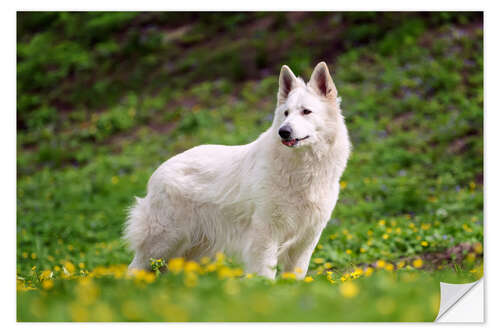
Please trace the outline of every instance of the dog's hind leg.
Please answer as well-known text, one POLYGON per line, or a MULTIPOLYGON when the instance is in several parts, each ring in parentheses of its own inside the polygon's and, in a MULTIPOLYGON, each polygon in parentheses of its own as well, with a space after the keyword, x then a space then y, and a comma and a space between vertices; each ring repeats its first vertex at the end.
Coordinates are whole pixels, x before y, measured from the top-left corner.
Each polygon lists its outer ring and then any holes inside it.
POLYGON ((169 225, 168 215, 160 213, 148 203, 148 198, 142 199, 138 198, 136 204, 131 208, 127 222, 124 237, 135 254, 134 258, 129 266, 129 270, 136 269, 150 269, 150 259, 155 259, 162 258, 167 259, 174 252, 178 251, 180 240, 173 227, 173 225, 169 225))

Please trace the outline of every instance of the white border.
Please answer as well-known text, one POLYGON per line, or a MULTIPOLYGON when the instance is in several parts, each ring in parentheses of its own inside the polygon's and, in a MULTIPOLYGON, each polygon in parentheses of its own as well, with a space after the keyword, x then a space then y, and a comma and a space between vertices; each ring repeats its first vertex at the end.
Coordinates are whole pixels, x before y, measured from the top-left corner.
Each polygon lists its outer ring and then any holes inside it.
POLYGON ((284 329, 288 332, 298 332, 308 328, 312 325, 319 326, 333 325, 334 327, 317 327, 316 329, 350 330, 355 329, 385 332, 390 331, 400 331, 403 327, 407 331, 436 330, 451 329, 457 332, 475 330, 479 328, 498 326, 498 301, 494 295, 500 295, 498 284, 498 264, 489 258, 491 253, 498 252, 499 242, 494 239, 500 235, 499 228, 500 220, 497 212, 492 209, 498 202, 500 196, 498 192, 500 167, 498 149, 499 135, 499 115, 500 109, 497 96, 500 85, 498 81, 499 67, 498 31, 500 31, 500 16, 494 1, 447 1, 423 0, 416 2, 389 1, 381 0, 375 2, 351 0, 341 2, 325 1, 307 2, 287 1, 273 2, 260 0, 242 3, 231 1, 184 1, 176 3, 146 0, 129 2, 115 0, 106 2, 93 0, 77 3, 59 0, 55 1, 33 1, 1 2, 0 21, 2 34, 1 73, 3 109, 0 113, 2 130, 0 131, 2 148, 1 177, 2 189, 1 193, 2 215, 3 224, 8 231, 1 233, 4 258, 3 266, 0 283, 3 293, 1 313, 2 323, 7 330, 12 329, 34 332, 47 331, 53 332, 70 330, 77 332, 103 326, 111 327, 130 332, 143 328, 164 329, 213 329, 219 332, 247 332, 269 328, 273 330, 284 329), (16 180, 16 124, 15 119, 16 101, 16 88, 14 83, 16 78, 15 59, 16 35, 15 20, 16 10, 178 10, 233 10, 237 11, 250 10, 330 10, 334 11, 357 10, 380 10, 384 11, 415 10, 468 10, 485 10, 485 175, 485 261, 486 307, 486 325, 432 324, 368 324, 356 323, 316 324, 294 323, 270 324, 141 324, 121 323, 99 324, 39 324, 15 323, 15 258, 16 240, 15 236, 16 206, 15 184, 16 180))

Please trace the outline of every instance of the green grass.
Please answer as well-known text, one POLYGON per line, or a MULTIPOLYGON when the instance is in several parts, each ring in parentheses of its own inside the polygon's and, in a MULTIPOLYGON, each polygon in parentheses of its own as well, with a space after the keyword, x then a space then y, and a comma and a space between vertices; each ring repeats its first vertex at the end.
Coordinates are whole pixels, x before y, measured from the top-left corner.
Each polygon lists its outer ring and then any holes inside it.
POLYGON ((289 321, 428 321, 436 318, 440 281, 471 281, 482 275, 483 209, 483 96, 482 15, 470 13, 370 13, 274 14, 51 13, 19 13, 18 18, 17 253, 18 298, 18 321, 98 320, 289 321), (249 142, 270 126, 277 88, 277 75, 281 64, 288 64, 296 74, 307 78, 318 60, 327 60, 342 100, 342 106, 354 149, 343 178, 339 201, 311 261, 308 274, 315 279, 309 283, 280 278, 275 284, 260 278, 218 277, 225 264, 213 272, 197 275, 196 285, 185 283, 186 272, 160 275, 147 283, 138 278, 91 277, 89 282, 77 278, 130 262, 132 255, 120 239, 126 210, 136 196, 144 196, 148 178, 161 162, 188 148, 202 143, 241 144, 249 142), (374 266, 376 272, 355 277, 342 292, 346 273, 374 266), (89 287, 96 297, 83 296, 89 287), (53 271, 52 283, 44 282, 53 271))

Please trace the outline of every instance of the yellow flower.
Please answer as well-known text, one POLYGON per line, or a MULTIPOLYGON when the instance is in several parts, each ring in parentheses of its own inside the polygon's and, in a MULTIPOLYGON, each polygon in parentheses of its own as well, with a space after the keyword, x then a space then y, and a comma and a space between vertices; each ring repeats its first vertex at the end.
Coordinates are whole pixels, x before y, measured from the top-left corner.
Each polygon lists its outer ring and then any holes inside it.
POLYGON ((323 245, 322 244, 318 244, 317 247, 317 249, 323 249, 323 245))
POLYGON ((367 267, 365 270, 364 275, 368 277, 372 275, 374 270, 372 267, 367 267))
POLYGON ((44 270, 40 275, 40 279, 43 280, 48 280, 53 276, 53 272, 49 270, 44 270))
POLYGON ((345 253, 349 255, 352 254, 352 250, 348 249, 344 252, 347 252, 345 253))
POLYGON ((32 266, 31 270, 34 271, 35 271, 37 267, 36 266, 32 266))
POLYGON ((299 267, 297 267, 294 269, 295 273, 298 273, 299 274, 303 272, 303 270, 299 267))
POLYGON ((54 269, 57 273, 58 272, 61 270, 60 266, 56 265, 55 267, 54 265, 54 269))
POLYGON ((79 266, 80 270, 81 269, 85 268, 85 264, 82 262, 80 262, 78 266, 79 266))
POLYGON ((474 251, 478 254, 481 254, 483 251, 483 245, 479 242, 478 242, 473 245, 473 247, 474 251))
POLYGON ((318 264, 322 264, 326 261, 322 258, 314 258, 313 261, 314 263, 318 264))
POLYGON ((37 257, 37 254, 35 253, 31 253, 31 257, 34 261, 37 257))
POLYGON ((26 259, 27 257, 28 259, 28 253, 27 252, 23 252, 22 255, 22 257, 26 259))
POLYGON ((224 261, 225 257, 224 253, 220 252, 219 251, 216 255, 216 261, 218 264, 222 264, 224 261))
POLYGON ((394 265, 390 263, 389 263, 385 265, 385 270, 389 271, 393 271, 394 269, 394 265))
POLYGON ((358 287, 355 283, 348 281, 342 284, 341 284, 339 289, 341 294, 346 298, 352 298, 356 296, 359 292, 359 288, 358 287))
POLYGON ((42 288, 46 290, 48 290, 52 288, 54 286, 54 282, 51 280, 45 280, 43 281, 42 282, 42 288))
POLYGON ((469 253, 468 253, 466 257, 466 261, 471 263, 474 262, 474 261, 476 257, 475 253, 471 252, 469 253))
POLYGON ((423 260, 419 258, 417 259, 415 259, 412 263, 413 267, 417 268, 421 268, 423 265, 423 260))
POLYGON ((426 247, 430 244, 426 241, 421 241, 421 243, 420 244, 424 247, 426 247))
POLYGON ((333 240, 337 237, 337 234, 330 234, 329 237, 332 241, 333 240))
POLYGON ((75 267, 70 261, 66 261, 64 264, 63 268, 64 268, 67 273, 72 274, 74 273, 76 268, 75 267))
POLYGON ((383 260, 378 260, 376 263, 376 267, 379 268, 384 268, 386 264, 387 263, 383 260))
POLYGON ((384 219, 380 219, 382 220, 379 220, 378 224, 380 225, 378 226, 385 226, 386 222, 384 219))
POLYGON ((470 189, 473 190, 477 187, 476 186, 475 182, 471 181, 469 184, 470 189))
POLYGON ((247 274, 246 274, 245 278, 250 279, 254 277, 254 274, 250 273, 249 273, 247 274))
POLYGON ((200 268, 201 269, 198 263, 194 261, 187 261, 184 268, 185 272, 191 272, 196 273, 200 272, 200 268))
POLYGON ((296 279, 296 275, 294 273, 290 272, 284 272, 283 271, 282 276, 283 279, 294 280, 296 279))
POLYGON ((117 176, 113 176, 111 179, 112 184, 115 185, 119 182, 119 178, 117 176))
POLYGON ((345 189, 347 185, 347 182, 343 181, 341 181, 340 184, 341 189, 345 189))
POLYGON ((201 264, 205 265, 209 264, 211 260, 209 259, 211 258, 204 256, 206 257, 202 257, 200 261, 201 264))
POLYGON ((403 261, 399 261, 397 265, 398 269, 400 269, 404 267, 405 267, 405 262, 403 261))
POLYGON ((367 250, 365 248, 361 247, 360 250, 361 253, 365 253, 367 250))
POLYGON ((314 279, 310 276, 308 276, 304 278, 304 282, 309 283, 314 281, 314 279))
POLYGON ((373 231, 372 230, 368 230, 367 233, 367 234, 370 238, 373 234, 373 231))
POLYGON ((389 235, 387 234, 383 234, 382 238, 385 240, 387 240, 389 237, 389 235))
POLYGON ((183 257, 179 257, 177 258, 173 258, 168 261, 168 270, 176 274, 180 273, 184 268, 184 263, 185 261, 183 257))

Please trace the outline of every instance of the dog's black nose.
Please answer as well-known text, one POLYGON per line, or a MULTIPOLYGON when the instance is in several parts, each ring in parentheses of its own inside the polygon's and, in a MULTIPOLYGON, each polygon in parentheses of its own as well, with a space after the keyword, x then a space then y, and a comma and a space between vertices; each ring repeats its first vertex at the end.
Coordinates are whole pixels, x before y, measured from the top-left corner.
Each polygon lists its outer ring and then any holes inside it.
POLYGON ((291 135, 292 131, 291 127, 287 125, 283 125, 279 130, 279 134, 281 138, 285 139, 289 139, 291 135))

